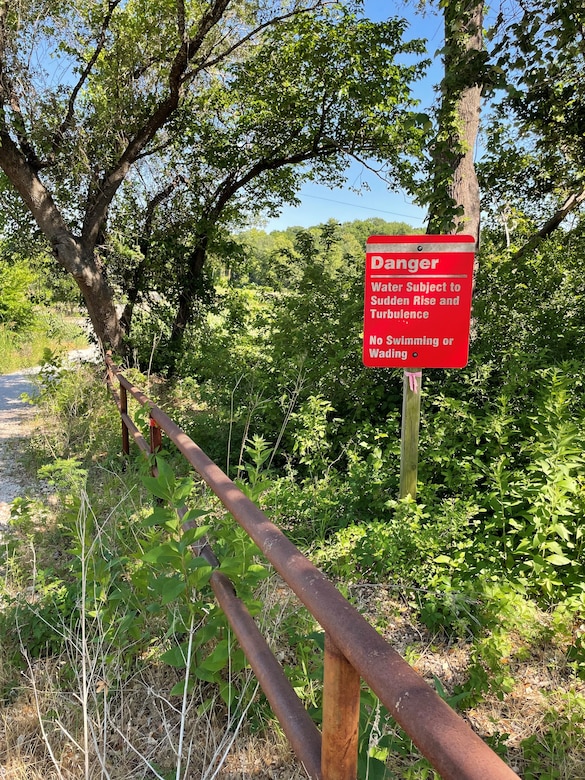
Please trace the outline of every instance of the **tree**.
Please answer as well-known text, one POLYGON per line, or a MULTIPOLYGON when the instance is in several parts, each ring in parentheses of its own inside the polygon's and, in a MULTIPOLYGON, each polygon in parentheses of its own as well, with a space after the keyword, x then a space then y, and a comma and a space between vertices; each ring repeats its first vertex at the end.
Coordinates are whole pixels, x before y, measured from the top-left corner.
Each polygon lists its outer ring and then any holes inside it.
POLYGON ((583 80, 585 61, 585 10, 582 3, 570 0, 561 4, 550 0, 518 4, 505 18, 501 13, 495 25, 494 60, 497 86, 504 91, 494 107, 488 129, 487 150, 480 167, 482 183, 487 195, 485 205, 504 222, 509 241, 508 213, 525 215, 532 223, 533 235, 519 247, 515 247, 515 258, 519 258, 558 228, 568 214, 577 210, 585 200, 585 134, 585 90, 583 80))
MULTIPOLYGON (((172 207, 179 195, 195 209, 190 252, 175 268, 176 308, 172 337, 178 344, 190 318, 205 258, 219 221, 227 221, 244 199, 258 209, 291 199, 307 168, 293 168, 313 164, 312 175, 328 176, 346 155, 387 153, 408 107, 408 84, 417 70, 396 64, 394 56, 417 48, 399 43, 404 27, 400 23, 362 24, 330 0, 283 0, 265 5, 244 0, 106 1, 32 0, 14 5, 5 0, 0 3, 0 167, 49 242, 58 262, 74 277, 84 297, 96 333, 104 344, 121 350, 127 318, 121 321, 114 282, 124 285, 129 277, 113 280, 108 268, 109 232, 129 191, 148 222, 150 206, 181 170, 185 174, 167 206, 172 207), (40 71, 31 52, 49 50, 55 64, 40 71), (365 78, 368 67, 387 76, 382 86, 375 77, 365 78), (334 75, 337 62, 344 76, 355 74, 346 84, 334 75)), ((413 154, 413 144, 402 141, 389 166, 413 154)))
POLYGON ((480 195, 474 160, 476 141, 479 129, 481 98, 486 59, 482 38, 483 4, 474 0, 441 0, 440 5, 443 11, 445 40, 443 51, 444 73, 440 86, 440 103, 437 113, 438 130, 430 155, 430 189, 423 190, 423 197, 429 205, 428 233, 466 232, 479 240, 480 218, 480 195))
POLYGON ((179 353, 183 335, 202 289, 202 268, 219 226, 247 214, 277 209, 283 201, 290 201, 304 179, 314 178, 336 185, 344 181, 345 158, 366 155, 377 160, 382 174, 394 182, 408 177, 408 156, 418 153, 419 135, 414 127, 406 134, 404 127, 409 99, 409 84, 421 68, 400 66, 394 62, 399 54, 417 49, 402 42, 404 23, 394 20, 378 24, 343 14, 321 18, 300 17, 271 30, 250 57, 230 67, 227 87, 205 95, 206 104, 199 107, 197 125, 189 124, 186 130, 190 137, 185 176, 197 201, 190 200, 193 242, 181 271, 177 311, 172 328, 171 351, 179 353))

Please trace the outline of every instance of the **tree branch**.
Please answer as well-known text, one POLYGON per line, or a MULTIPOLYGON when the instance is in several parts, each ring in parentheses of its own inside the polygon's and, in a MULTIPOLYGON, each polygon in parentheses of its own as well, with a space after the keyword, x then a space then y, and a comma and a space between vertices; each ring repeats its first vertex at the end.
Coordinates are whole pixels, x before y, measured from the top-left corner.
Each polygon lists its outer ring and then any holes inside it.
POLYGON ((188 75, 192 77, 198 73, 201 69, 213 67, 251 40, 264 30, 271 26, 279 24, 293 17, 316 10, 316 9, 333 3, 329 1, 317 0, 308 8, 296 9, 269 20, 256 27, 213 59, 206 59, 197 65, 197 68, 188 75))
MULTIPOLYGON (((215 0, 200 20, 197 37, 188 42, 182 37, 169 71, 167 96, 161 101, 145 123, 135 134, 114 166, 105 176, 100 187, 96 189, 96 196, 87 209, 82 232, 83 240, 94 244, 99 234, 100 227, 106 217, 109 204, 134 163, 157 133, 165 124, 176 110, 179 104, 184 74, 191 59, 195 57, 205 38, 223 16, 231 0, 215 0)), ((180 10, 177 18, 179 35, 181 36, 180 10)))
POLYGON ((110 0, 107 12, 103 20, 95 49, 92 55, 81 74, 69 97, 68 105, 66 114, 60 126, 54 133, 52 137, 51 149, 53 158, 59 149, 63 141, 65 134, 70 127, 72 123, 75 111, 75 103, 80 92, 98 58, 104 47, 106 40, 106 33, 109 28, 112 17, 115 9, 120 4, 121 0, 110 0))
POLYGON ((59 251, 66 247, 71 247, 76 243, 76 239, 71 233, 49 192, 38 177, 37 172, 27 159, 6 130, 3 127, 0 131, 0 166, 7 176, 19 194, 41 230, 50 242, 56 255, 67 258, 66 262, 62 263, 75 278, 84 270, 78 265, 79 257, 76 253, 59 251))
POLYGON ((7 3, 3 1, 0 5, 0 120, 3 128, 5 124, 4 108, 6 101, 6 85, 5 81, 6 77, 5 71, 6 53, 6 25, 7 3))
POLYGON ((259 160, 246 172, 239 177, 229 176, 220 183, 209 200, 214 204, 208 211, 206 216, 211 220, 217 219, 231 198, 251 181, 262 173, 275 170, 290 165, 296 165, 310 160, 329 156, 338 151, 340 147, 333 141, 326 138, 323 144, 291 155, 259 160))
POLYGON ((563 204, 547 222, 518 250, 511 256, 511 260, 517 260, 521 258, 528 252, 536 247, 553 232, 562 222, 568 214, 578 208, 585 200, 585 187, 579 191, 568 196, 563 204))
POLYGON ((26 130, 26 126, 18 97, 6 67, 6 58, 7 40, 6 21, 8 2, 3 2, 0 6, 0 121, 3 129, 7 131, 7 124, 5 112, 5 108, 9 105, 13 115, 13 127, 20 150, 25 157, 28 164, 36 171, 40 170, 41 164, 29 139, 26 130))
POLYGON ((169 71, 167 96, 160 102, 147 121, 135 134, 114 166, 105 176, 101 184, 96 190, 96 196, 86 212, 82 233, 84 240, 94 244, 99 234, 100 226, 106 217, 108 208, 114 196, 133 164, 140 156, 144 156, 144 150, 177 109, 179 104, 183 85, 206 67, 217 64, 266 28, 299 14, 314 10, 319 7, 331 4, 334 0, 316 0, 307 8, 298 9, 273 17, 268 21, 259 25, 211 61, 206 55, 188 74, 187 69, 201 50, 208 35, 224 16, 232 0, 214 0, 200 19, 196 35, 187 41, 181 35, 183 24, 181 14, 182 0, 178 0, 177 20, 180 43, 169 71))
POLYGON ((185 183, 185 179, 179 175, 170 182, 164 188, 151 198, 146 207, 144 221, 139 240, 139 245, 142 257, 137 265, 133 270, 127 285, 127 301, 120 319, 125 333, 129 333, 135 306, 141 292, 141 286, 150 252, 150 244, 155 214, 158 206, 171 196, 173 192, 181 183, 185 183))

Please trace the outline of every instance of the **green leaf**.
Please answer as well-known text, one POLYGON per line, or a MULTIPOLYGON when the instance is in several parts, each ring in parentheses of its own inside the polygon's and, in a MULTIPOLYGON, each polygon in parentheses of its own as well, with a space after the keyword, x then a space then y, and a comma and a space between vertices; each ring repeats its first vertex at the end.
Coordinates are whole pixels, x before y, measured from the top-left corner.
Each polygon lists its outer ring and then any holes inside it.
POLYGON ((144 562, 156 564, 158 563, 165 562, 180 561, 181 557, 175 544, 169 542, 151 549, 141 557, 144 562))
POLYGON ((189 546, 203 537, 208 533, 210 526, 200 526, 200 527, 188 529, 188 530, 184 532, 181 538, 181 548, 184 549, 189 546))
POLYGON ((166 461, 157 455, 156 462, 158 473, 156 477, 145 476, 142 478, 145 486, 153 495, 166 501, 172 504, 176 486, 176 481, 172 470, 166 461))
POLYGON ((175 518, 175 514, 174 510, 168 507, 156 507, 149 516, 145 518, 141 521, 141 525, 146 528, 156 526, 166 526, 169 522, 173 522, 175 518))
POLYGON ((176 507, 178 506, 188 498, 194 487, 194 481, 190 478, 181 478, 175 485, 172 495, 172 501, 176 507))
POLYGON ((229 657, 230 647, 227 640, 221 640, 210 654, 203 661, 198 668, 206 670, 210 672, 216 672, 222 670, 226 665, 229 657))
MULTIPOLYGON (((170 690, 170 695, 175 696, 183 696, 185 692, 185 686, 186 680, 184 679, 177 684, 170 690)), ((193 689, 196 681, 190 678, 187 687, 187 693, 190 693, 193 689)))
POLYGON ((188 648, 188 644, 186 642, 174 647, 162 654, 159 658, 166 664, 175 668, 185 668, 187 660, 188 648))
POLYGON ((186 589, 186 583, 179 578, 172 578, 165 578, 164 582, 164 586, 162 590, 162 604, 166 605, 170 603, 180 596, 186 589))
POLYGON ((207 669, 202 666, 198 666, 194 671, 194 675, 201 680, 212 683, 217 682, 218 677, 217 673, 207 669))
POLYGON ((232 576, 239 576, 242 571, 242 560, 235 558, 227 558, 221 562, 220 566, 220 570, 229 577, 232 576))
POLYGON ((200 518, 209 514, 209 510, 189 509, 182 518, 182 523, 193 522, 200 518))
POLYGON ((572 561, 563 555, 555 553, 546 557, 547 561, 554 566, 563 566, 572 564, 572 561))

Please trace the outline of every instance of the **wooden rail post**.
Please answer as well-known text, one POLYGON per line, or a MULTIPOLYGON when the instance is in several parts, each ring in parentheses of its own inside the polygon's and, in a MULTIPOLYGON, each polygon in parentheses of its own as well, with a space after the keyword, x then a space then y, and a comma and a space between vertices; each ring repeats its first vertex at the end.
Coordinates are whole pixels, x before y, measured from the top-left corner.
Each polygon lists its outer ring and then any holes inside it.
POLYGON ((124 419, 124 415, 128 416, 128 406, 127 391, 124 386, 120 385, 120 409, 122 424, 122 446, 124 455, 128 456, 130 452, 129 435, 129 431, 124 419))
MULTIPOLYGON (((150 452, 152 456, 162 449, 162 430, 158 424, 150 414, 149 420, 150 424, 150 452)), ((151 471, 153 477, 158 476, 158 470, 156 464, 156 460, 153 460, 151 471)))
POLYGON ((323 780, 356 780, 357 773, 359 712, 360 708, 360 676, 334 643, 330 636, 326 632, 325 639, 322 734, 321 771, 323 780))

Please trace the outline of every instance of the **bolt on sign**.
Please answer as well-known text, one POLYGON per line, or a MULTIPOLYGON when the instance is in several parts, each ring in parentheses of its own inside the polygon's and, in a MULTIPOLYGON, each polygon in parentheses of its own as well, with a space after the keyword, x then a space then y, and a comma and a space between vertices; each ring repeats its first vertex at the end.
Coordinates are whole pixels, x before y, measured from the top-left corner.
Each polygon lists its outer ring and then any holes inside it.
POLYGON ((373 236, 367 239, 364 314, 363 362, 367 367, 404 368, 463 368, 468 361, 475 242, 471 235, 448 235, 373 236))

